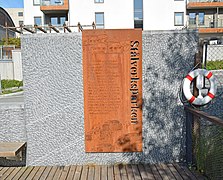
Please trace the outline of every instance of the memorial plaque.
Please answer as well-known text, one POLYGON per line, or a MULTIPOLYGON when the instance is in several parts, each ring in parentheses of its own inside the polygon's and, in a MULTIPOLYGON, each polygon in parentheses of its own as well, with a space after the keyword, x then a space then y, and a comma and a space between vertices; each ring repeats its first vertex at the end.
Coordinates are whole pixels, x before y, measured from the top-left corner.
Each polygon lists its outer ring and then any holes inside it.
POLYGON ((138 152, 142 151, 142 31, 138 29, 132 29, 130 30, 85 30, 82 32, 83 56, 83 67, 84 89, 84 97, 85 151, 88 152, 138 152))

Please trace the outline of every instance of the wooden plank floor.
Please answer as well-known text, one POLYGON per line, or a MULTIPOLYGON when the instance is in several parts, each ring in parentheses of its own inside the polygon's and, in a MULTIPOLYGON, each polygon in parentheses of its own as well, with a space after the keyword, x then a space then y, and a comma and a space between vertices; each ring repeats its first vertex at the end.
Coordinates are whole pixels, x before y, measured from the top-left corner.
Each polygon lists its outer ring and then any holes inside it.
POLYGON ((103 165, 104 166, 92 165, 87 165, 83 166, 77 165, 70 166, 38 167, 0 167, 0 180, 153 180, 151 179, 160 180, 175 180, 173 179, 179 180, 183 179, 187 180, 204 179, 203 177, 193 173, 186 167, 178 164, 157 164, 153 165, 143 164, 136 165, 130 164, 126 165, 120 164, 118 165, 109 166, 103 165))

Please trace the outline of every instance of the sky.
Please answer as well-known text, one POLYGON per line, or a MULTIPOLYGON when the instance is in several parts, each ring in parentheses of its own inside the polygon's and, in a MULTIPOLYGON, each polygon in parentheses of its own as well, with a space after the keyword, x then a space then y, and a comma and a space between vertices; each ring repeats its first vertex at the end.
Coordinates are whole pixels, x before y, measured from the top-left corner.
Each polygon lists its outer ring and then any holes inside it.
POLYGON ((23 8, 23 0, 0 0, 0 7, 7 8, 23 8))

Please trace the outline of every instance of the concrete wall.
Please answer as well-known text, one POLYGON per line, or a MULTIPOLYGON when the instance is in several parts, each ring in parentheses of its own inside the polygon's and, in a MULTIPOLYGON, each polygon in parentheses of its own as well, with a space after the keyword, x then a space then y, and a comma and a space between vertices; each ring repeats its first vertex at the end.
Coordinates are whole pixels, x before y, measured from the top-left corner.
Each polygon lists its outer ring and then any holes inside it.
MULTIPOLYGON (((0 110, 0 122, 1 126, 0 131, 0 142, 26 142, 26 131, 24 113, 24 106, 22 105, 2 105, 1 103, 0 110)), ((12 160, 7 160, 3 158, 0 158, 0 166, 19 166, 24 165, 26 164, 25 160, 19 162, 12 160)))
POLYGON ((143 98, 144 102, 143 113, 143 153, 85 153, 84 146, 84 124, 82 68, 82 42, 81 34, 76 33, 64 34, 44 34, 24 35, 22 38, 24 81, 25 90, 24 94, 26 127, 28 148, 27 155, 27 165, 54 165, 85 164, 89 163, 106 164, 121 162, 125 163, 132 162, 148 162, 150 163, 179 161, 183 159, 185 151, 185 140, 184 127, 185 119, 182 105, 179 101, 177 94, 182 79, 192 67, 197 46, 197 34, 193 32, 179 32, 175 31, 165 32, 151 32, 143 32, 143 98))
POLYGON ((1 105, 0 108, 0 122, 1 126, 0 131, 0 141, 26 141, 25 118, 24 120, 24 106, 22 105, 1 105))
POLYGON ((22 65, 21 50, 13 50, 12 53, 12 60, 0 60, 0 71, 1 79, 8 79, 23 80, 22 69, 22 65))

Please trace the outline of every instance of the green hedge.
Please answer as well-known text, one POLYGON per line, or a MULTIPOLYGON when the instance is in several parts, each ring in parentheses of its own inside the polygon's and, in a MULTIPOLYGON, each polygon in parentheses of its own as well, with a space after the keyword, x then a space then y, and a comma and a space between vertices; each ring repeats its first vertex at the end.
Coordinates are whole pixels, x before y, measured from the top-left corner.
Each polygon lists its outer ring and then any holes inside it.
POLYGON ((5 37, 4 39, 3 37, 1 44, 2 45, 15 45, 17 49, 18 48, 21 48, 21 42, 20 38, 8 38, 8 42, 5 37))
POLYGON ((218 60, 220 61, 207 61, 206 69, 207 68, 209 70, 214 70, 223 69, 223 60, 218 60))
POLYGON ((4 89, 14 87, 18 87, 18 88, 22 86, 23 86, 23 81, 13 80, 1 80, 1 85, 2 89, 4 89))

